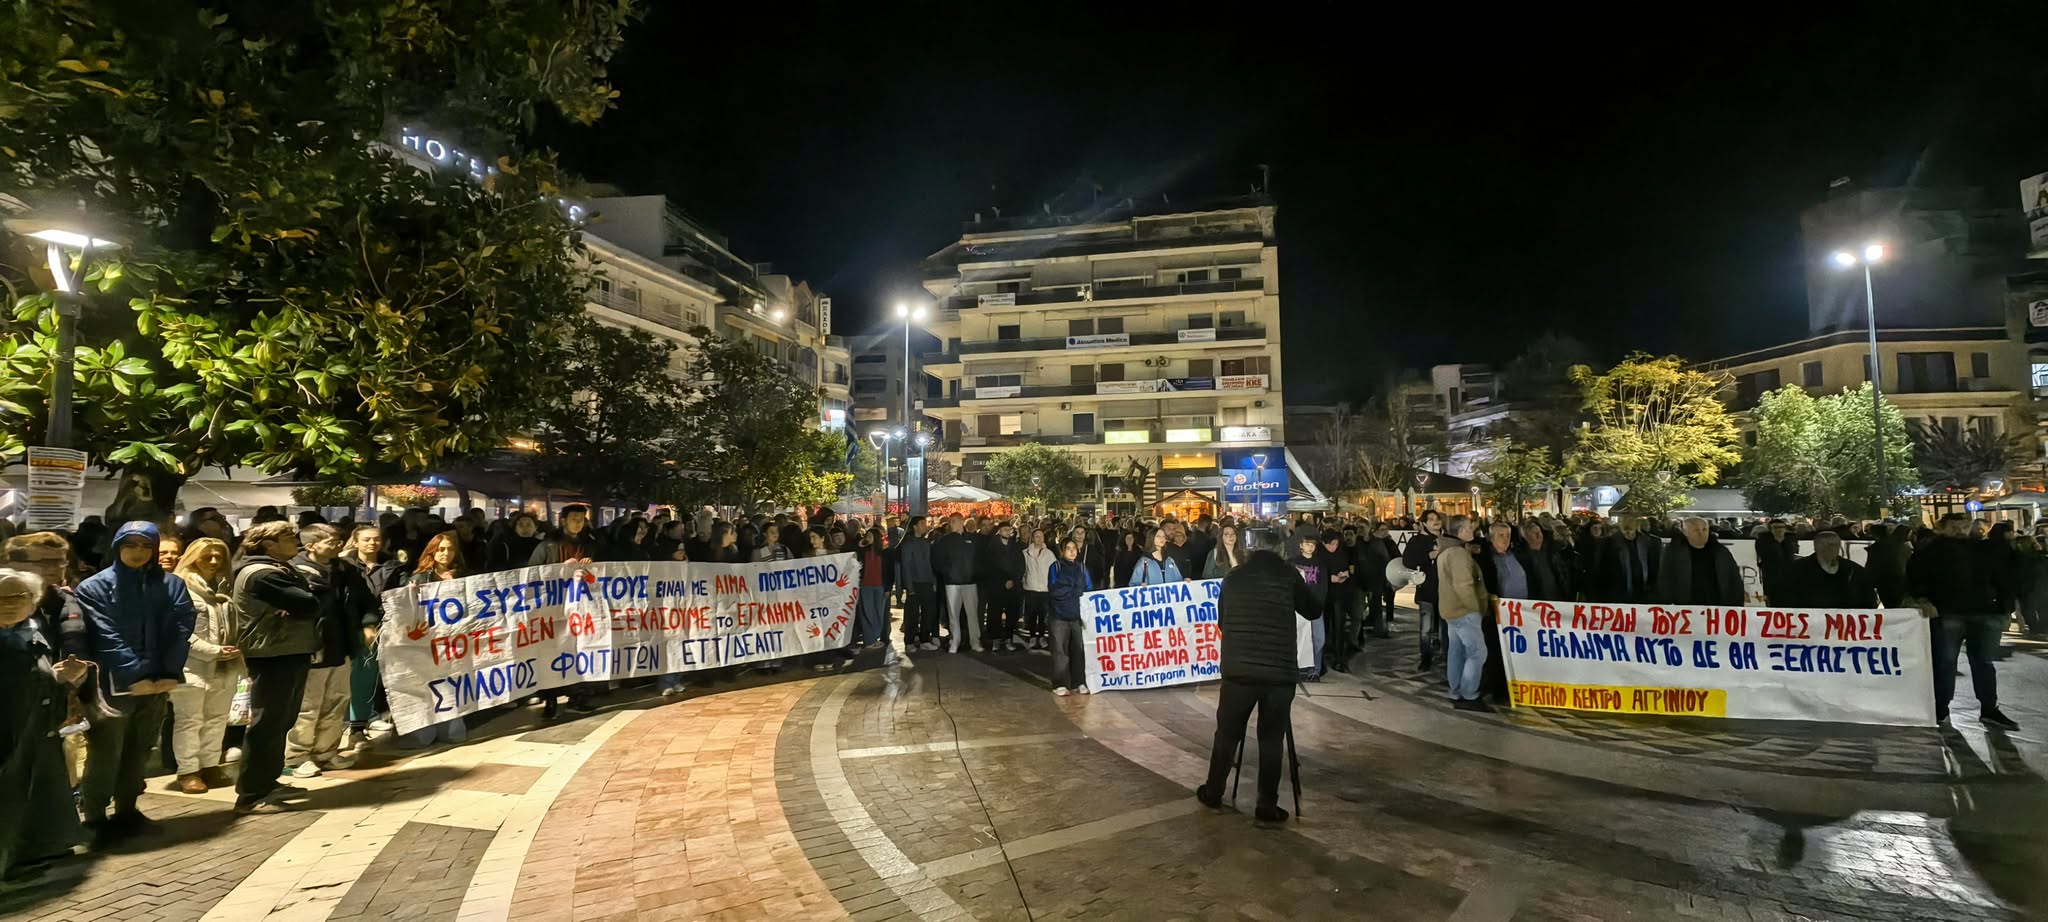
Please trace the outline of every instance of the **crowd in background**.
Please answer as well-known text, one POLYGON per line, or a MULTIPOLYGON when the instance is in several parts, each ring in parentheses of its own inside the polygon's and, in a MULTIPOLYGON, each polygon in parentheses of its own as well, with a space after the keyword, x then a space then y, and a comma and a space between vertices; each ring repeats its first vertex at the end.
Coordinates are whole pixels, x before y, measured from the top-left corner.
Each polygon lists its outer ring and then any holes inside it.
MULTIPOLYGON (((376 656, 386 590, 538 565, 630 561, 754 562, 854 553, 859 561, 858 614, 845 648, 805 655, 795 664, 828 671, 886 643, 891 607, 901 605, 901 651, 1051 652, 1054 694, 1087 693, 1080 596, 1089 590, 1223 577, 1245 563, 1256 540, 1270 537, 1308 589, 1314 655, 1301 680, 1349 670, 1369 640, 1390 637, 1396 590, 1414 589, 1418 667, 1427 672, 1441 656, 1454 707, 1483 710, 1506 693, 1491 603, 1498 598, 1717 606, 1745 605, 1744 581, 1728 545, 1751 541, 1768 605, 1808 608, 1918 607, 1935 617, 1936 691, 1943 720, 1964 648, 1987 725, 2013 726, 1995 706, 1999 636, 2016 613, 2029 634, 2048 632, 2048 526, 2031 535, 1955 515, 1933 527, 1849 522, 1662 521, 1539 514, 1512 521, 1441 515, 1154 518, 891 516, 858 520, 822 511, 737 516, 625 513, 600 527, 586 506, 566 505, 552 524, 524 511, 493 519, 474 508, 448 521, 419 509, 381 515, 374 524, 263 509, 240 534, 217 509, 194 509, 179 526, 87 520, 74 531, 12 534, 0 523, 7 561, 0 571, 0 709, 6 791, 27 793, 0 815, 0 871, 26 874, 91 837, 119 840, 149 823, 135 807, 158 742, 185 793, 233 785, 239 814, 286 810, 299 780, 350 766, 364 747, 390 733, 376 656), (1870 541, 1863 565, 1849 559, 1844 541, 1870 541)), ((593 709, 614 683, 588 683, 535 697, 544 718, 593 709)), ((465 739, 460 717, 395 740, 411 748, 465 739)), ((696 683, 730 680, 732 668, 688 674, 696 683)), ((685 675, 658 679, 664 697, 685 690, 685 675)), ((779 659, 747 667, 774 674, 792 664, 779 659)))

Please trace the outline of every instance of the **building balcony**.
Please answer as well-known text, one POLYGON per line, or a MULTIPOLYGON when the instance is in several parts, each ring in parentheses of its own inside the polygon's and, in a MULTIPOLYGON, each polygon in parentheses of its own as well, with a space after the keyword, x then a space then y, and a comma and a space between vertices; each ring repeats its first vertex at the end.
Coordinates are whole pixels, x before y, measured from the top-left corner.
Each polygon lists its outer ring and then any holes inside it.
POLYGON ((944 299, 939 306, 952 310, 970 310, 985 307, 1035 306, 1073 304, 1105 305, 1191 296, 1212 296, 1221 294, 1246 293, 1255 296, 1263 293, 1265 280, 1260 277, 1167 285, 1136 286, 1095 284, 1089 287, 1091 297, 1083 298, 1081 288, 1067 287, 1020 293, 961 296, 944 299))
POLYGON ((1252 343, 1267 339, 1267 327, 1263 324, 1246 325, 1213 329, 1213 339, 1201 338, 1202 330, 1186 330, 1122 333, 1129 341, 1070 347, 1067 337, 983 340, 960 343, 956 350, 923 353, 919 360, 928 367, 959 364, 966 357, 985 355, 1048 352, 1099 353, 1132 348, 1154 348, 1162 346, 1204 346, 1213 342, 1252 343))
POLYGON ((947 254, 943 260, 927 262, 924 269, 926 278, 937 279, 957 276, 960 267, 974 264, 1029 261, 1084 256, 1155 251, 1169 252, 1221 246, 1265 243, 1265 234, 1254 231, 1165 238, 1132 238, 1127 236, 1090 242, 1076 242, 1071 239, 1047 238, 1010 242, 969 244, 947 254))
POLYGON ((1197 449, 1217 449, 1235 446, 1273 444, 1271 427, 1205 427, 1171 428, 1154 426, 1147 428, 1108 430, 1090 433, 1022 433, 984 436, 969 434, 945 440, 937 446, 939 450, 949 452, 991 452, 1026 444, 1040 444, 1064 447, 1099 447, 1111 451, 1146 449, 1184 450, 1197 449), (1232 436, 1252 434, 1251 429, 1259 430, 1260 439, 1239 439, 1232 436))
POLYGON ((1094 397, 1100 398, 1153 397, 1162 394, 1183 394, 1192 395, 1262 393, 1270 390, 1270 375, 1259 374, 1193 378, 1189 377, 1107 381, 1084 384, 1003 386, 962 389, 958 399, 963 402, 1023 400, 1030 401, 1051 398, 1094 397))

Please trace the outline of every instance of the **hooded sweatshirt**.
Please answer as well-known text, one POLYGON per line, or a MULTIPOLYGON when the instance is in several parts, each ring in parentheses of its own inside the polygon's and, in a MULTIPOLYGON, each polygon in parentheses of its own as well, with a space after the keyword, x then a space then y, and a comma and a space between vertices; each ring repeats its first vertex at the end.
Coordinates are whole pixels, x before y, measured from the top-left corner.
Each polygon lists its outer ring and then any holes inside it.
POLYGON ((147 538, 151 552, 143 566, 130 568, 120 562, 118 551, 111 554, 114 563, 80 583, 74 595, 88 619, 92 659, 99 667, 102 691, 124 695, 133 684, 147 680, 183 680, 196 614, 183 580, 162 570, 156 560, 159 532, 151 522, 133 521, 123 524, 114 535, 113 547, 135 535, 147 538))

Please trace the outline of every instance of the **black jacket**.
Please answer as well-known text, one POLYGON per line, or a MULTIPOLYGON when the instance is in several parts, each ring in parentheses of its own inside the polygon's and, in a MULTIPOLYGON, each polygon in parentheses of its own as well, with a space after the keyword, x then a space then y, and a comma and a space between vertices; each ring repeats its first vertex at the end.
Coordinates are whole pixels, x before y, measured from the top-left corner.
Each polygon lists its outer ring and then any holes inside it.
POLYGON ((1775 605, 1791 608, 1863 609, 1878 607, 1878 598, 1867 569, 1845 558, 1839 559, 1836 573, 1830 575, 1821 567, 1816 557, 1795 558, 1780 581, 1780 588, 1768 598, 1775 605))
POLYGON ((1909 594, 1932 602, 1939 614, 2001 614, 2009 611, 2016 582, 2016 568, 2011 565, 2011 549, 2001 541, 1936 536, 1925 548, 1912 555, 1908 565, 1909 594))
POLYGON ((999 587, 1006 581, 1021 583, 1024 570, 1023 544, 1013 539, 1005 544, 999 536, 985 536, 980 540, 979 557, 976 564, 976 572, 980 581, 999 587))
POLYGON ((1794 562, 1797 558, 1796 549, 1798 540, 1788 532, 1783 540, 1774 539, 1767 531, 1754 539, 1759 576, 1766 597, 1772 604, 1788 607, 1803 607, 1779 600, 1779 594, 1792 588, 1788 582, 1794 562))
POLYGON ((948 532, 932 542, 932 567, 939 585, 971 585, 976 583, 978 544, 985 539, 962 532, 948 532))
POLYGON ((1702 551, 1713 557, 1714 583, 1710 586, 1694 586, 1692 555, 1694 550, 1688 541, 1681 537, 1670 542, 1664 547, 1656 584, 1655 601, 1678 605, 1740 607, 1745 604, 1745 594, 1739 568, 1727 548, 1711 537, 1702 551))
POLYGON ((1644 532, 1639 532, 1633 541, 1617 531, 1602 542, 1592 566, 1593 591, 1587 601, 1606 602, 1646 602, 1651 600, 1660 584, 1661 558, 1664 552, 1658 539, 1644 532))
POLYGON ((309 655, 321 651, 320 617, 324 606, 302 574, 287 563, 267 557, 251 555, 237 563, 230 584, 237 620, 235 631, 244 658, 309 655))
POLYGON ((1219 626, 1222 636, 1220 676, 1226 681, 1267 685, 1293 685, 1299 677, 1295 616, 1313 620, 1321 616, 1321 606, 1293 565, 1269 551, 1255 551, 1223 579, 1219 601, 1219 626))
POLYGON ((1401 555, 1404 565, 1409 569, 1422 571, 1425 580, 1414 588, 1414 598, 1417 603, 1435 604, 1438 596, 1437 574, 1432 553, 1436 548, 1438 536, 1419 529, 1408 541, 1401 555))
POLYGON ((1913 552, 1910 543, 1903 534, 1896 534, 1872 543, 1868 551, 1866 570, 1884 605, 1891 608, 1904 605, 1908 587, 1908 565, 1913 552))

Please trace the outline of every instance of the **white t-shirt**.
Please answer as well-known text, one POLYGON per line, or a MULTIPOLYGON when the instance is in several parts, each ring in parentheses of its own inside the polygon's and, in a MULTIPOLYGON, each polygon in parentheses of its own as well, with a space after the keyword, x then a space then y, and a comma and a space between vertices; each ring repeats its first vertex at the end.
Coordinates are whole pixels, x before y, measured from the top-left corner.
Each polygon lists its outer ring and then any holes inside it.
POLYGON ((1056 551, 1049 545, 1042 548, 1027 546, 1023 553, 1025 564, 1022 583, 1024 592, 1049 592, 1049 572, 1052 565, 1058 558, 1056 551))

